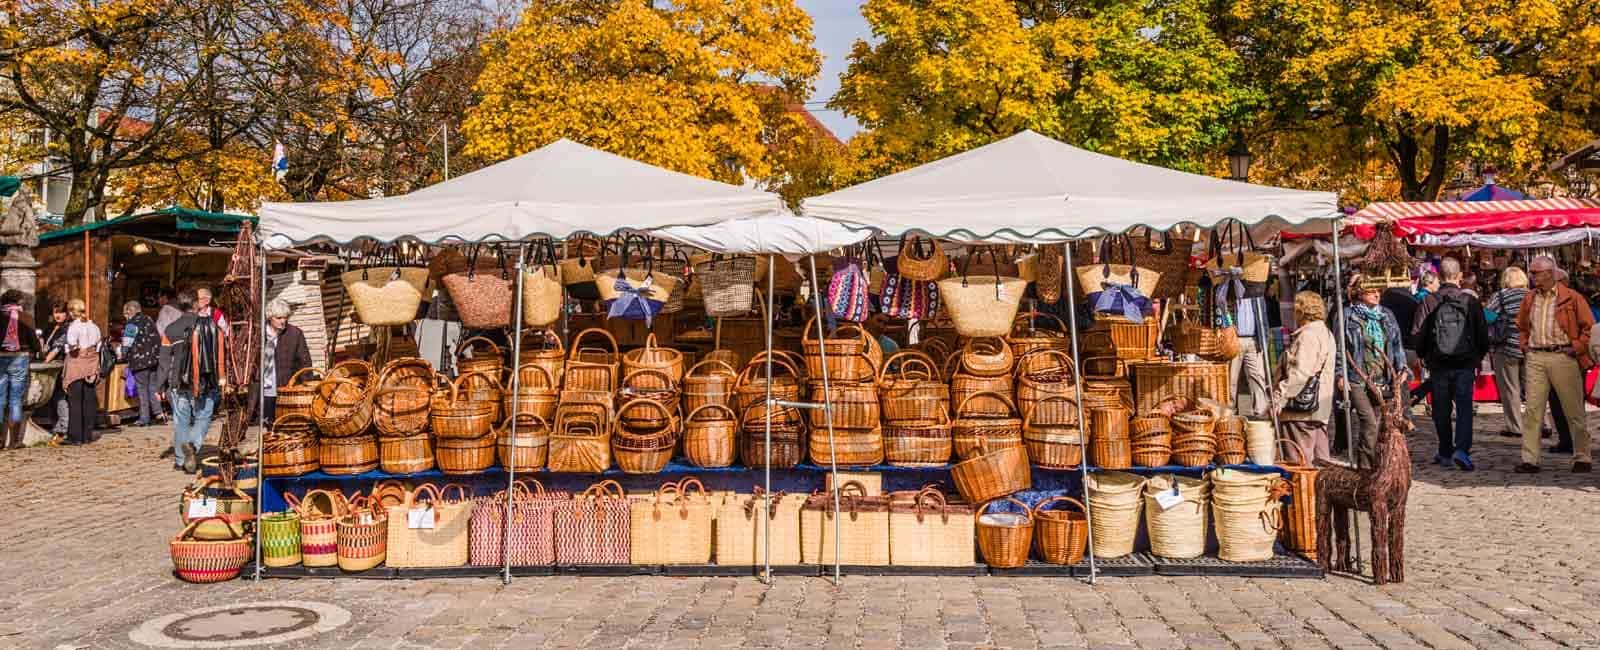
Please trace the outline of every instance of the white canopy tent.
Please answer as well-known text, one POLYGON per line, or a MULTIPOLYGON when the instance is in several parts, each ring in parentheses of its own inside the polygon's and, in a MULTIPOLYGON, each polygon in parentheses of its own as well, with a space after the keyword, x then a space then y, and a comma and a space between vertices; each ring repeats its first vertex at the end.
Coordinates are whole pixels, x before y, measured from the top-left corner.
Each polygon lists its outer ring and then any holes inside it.
POLYGON ((314 242, 345 244, 360 240, 387 242, 406 240, 434 243, 449 241, 516 241, 541 236, 563 239, 581 233, 607 235, 622 231, 643 232, 721 252, 814 253, 857 242, 867 236, 840 225, 792 215, 776 194, 670 171, 563 139, 518 157, 401 196, 340 202, 266 203, 260 210, 260 230, 267 249, 279 249, 314 242))
POLYGON ((905 171, 804 201, 803 212, 810 216, 893 235, 916 231, 965 242, 1048 243, 1096 233, 1119 233, 1142 225, 1163 231, 1184 222, 1208 227, 1231 217, 1248 224, 1276 221, 1297 224, 1320 220, 1329 225, 1338 215, 1337 194, 1262 186, 1187 173, 1129 161, 1080 149, 1029 130, 1012 137, 905 171))

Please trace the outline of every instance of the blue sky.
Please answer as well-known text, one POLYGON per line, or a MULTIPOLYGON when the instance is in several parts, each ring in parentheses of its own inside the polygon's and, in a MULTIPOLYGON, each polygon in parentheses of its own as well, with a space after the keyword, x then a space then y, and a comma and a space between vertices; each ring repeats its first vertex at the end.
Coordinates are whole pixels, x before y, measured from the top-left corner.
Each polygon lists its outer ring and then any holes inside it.
MULTIPOLYGON (((846 58, 854 41, 869 38, 870 32, 859 11, 859 0, 796 0, 797 4, 813 16, 816 45, 824 60, 821 74, 818 78, 811 102, 827 101, 839 88, 839 76, 847 66, 846 58)), ((839 112, 827 109, 820 104, 814 103, 807 107, 812 112, 841 139, 847 139, 860 129, 855 121, 839 112)))

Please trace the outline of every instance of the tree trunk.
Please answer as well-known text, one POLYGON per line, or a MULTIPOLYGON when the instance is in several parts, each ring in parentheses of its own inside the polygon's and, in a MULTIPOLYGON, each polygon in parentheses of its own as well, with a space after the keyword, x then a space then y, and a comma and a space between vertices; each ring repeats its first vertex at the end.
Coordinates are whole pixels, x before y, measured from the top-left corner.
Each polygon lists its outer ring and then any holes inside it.
POLYGON ((74 169, 71 180, 69 197, 63 215, 63 226, 70 227, 81 225, 87 221, 86 217, 97 205, 93 199, 94 175, 87 170, 74 169))
POLYGON ((1449 147, 1451 140, 1449 127, 1445 125, 1432 126, 1432 138, 1429 146, 1426 176, 1419 176, 1418 163, 1421 156, 1421 145, 1412 133, 1402 130, 1398 131, 1395 140, 1389 144, 1393 160, 1396 165, 1401 187, 1401 199, 1405 201, 1436 201, 1447 173, 1449 147))

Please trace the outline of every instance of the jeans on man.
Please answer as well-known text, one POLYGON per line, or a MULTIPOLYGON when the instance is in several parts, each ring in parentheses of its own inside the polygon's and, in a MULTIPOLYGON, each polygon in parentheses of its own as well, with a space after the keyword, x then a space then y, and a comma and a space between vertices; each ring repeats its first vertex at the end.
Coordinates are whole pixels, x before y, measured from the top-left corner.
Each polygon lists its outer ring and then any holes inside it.
POLYGON ((205 436, 210 426, 213 413, 220 397, 216 390, 205 391, 198 396, 180 389, 171 394, 173 409, 172 421, 173 427, 173 446, 176 464, 180 466, 184 465, 188 454, 187 444, 193 444, 196 450, 203 446, 205 436))
POLYGON ((1435 369, 1431 371, 1432 415, 1439 441, 1439 455, 1449 458, 1456 450, 1470 455, 1473 436, 1472 426, 1473 410, 1473 388, 1475 376, 1475 368, 1435 369))
POLYGON ((156 383, 157 369, 153 367, 147 369, 134 371, 134 375, 139 406, 139 415, 138 424, 147 425, 158 419, 162 414, 162 407, 158 397, 156 383))
POLYGON ((26 399, 29 383, 29 368, 30 360, 27 355, 14 355, 12 356, 0 356, 0 406, 3 406, 8 422, 21 422, 23 418, 23 404, 26 399))

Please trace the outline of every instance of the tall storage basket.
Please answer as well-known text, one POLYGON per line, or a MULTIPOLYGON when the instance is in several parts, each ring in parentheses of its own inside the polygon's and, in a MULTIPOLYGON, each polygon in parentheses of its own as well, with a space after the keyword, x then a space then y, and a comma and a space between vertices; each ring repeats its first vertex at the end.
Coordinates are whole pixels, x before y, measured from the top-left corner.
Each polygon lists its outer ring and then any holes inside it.
POLYGON ((336 545, 337 563, 341 570, 348 572, 357 572, 369 570, 385 562, 387 555, 387 531, 388 523, 384 508, 375 501, 369 502, 357 496, 357 503, 348 514, 338 518, 336 522, 336 545))
POLYGON ((349 504, 342 494, 336 491, 320 490, 310 490, 298 501, 287 498, 288 503, 299 513, 302 561, 306 567, 327 567, 337 565, 337 520, 348 513, 349 504))
POLYGON ((1204 553, 1208 531, 1209 485, 1205 480, 1174 476, 1158 476, 1150 478, 1143 489, 1146 524, 1152 554, 1159 557, 1174 558, 1196 558, 1204 553), (1164 508, 1160 496, 1167 492, 1168 504, 1164 508), (1176 496, 1170 495, 1176 489, 1176 496))
POLYGON ((1035 505, 1032 512, 1034 521, 1034 541, 1039 557, 1047 563, 1062 565, 1076 565, 1082 560, 1087 547, 1089 526, 1086 509, 1082 502, 1069 496, 1060 495, 1047 498, 1035 505), (1058 503, 1065 503, 1074 506, 1077 510, 1055 509, 1048 507, 1058 503))
POLYGON ((1110 471, 1091 473, 1086 480, 1087 504, 1093 513, 1091 522, 1093 553, 1098 558, 1117 558, 1126 556, 1133 552, 1142 510, 1142 498, 1141 493, 1145 480, 1141 477, 1130 473, 1110 471))
MULTIPOLYGON (((1286 453, 1278 466, 1287 473, 1292 501, 1285 509, 1285 524, 1283 528, 1283 538, 1286 548, 1311 560, 1317 560, 1316 495, 1315 484, 1319 470, 1309 463, 1291 464, 1286 453)), ((1292 440, 1283 437, 1280 442, 1295 446, 1300 459, 1307 459, 1311 456, 1292 440)))

